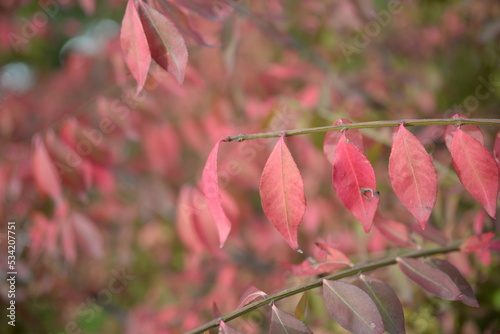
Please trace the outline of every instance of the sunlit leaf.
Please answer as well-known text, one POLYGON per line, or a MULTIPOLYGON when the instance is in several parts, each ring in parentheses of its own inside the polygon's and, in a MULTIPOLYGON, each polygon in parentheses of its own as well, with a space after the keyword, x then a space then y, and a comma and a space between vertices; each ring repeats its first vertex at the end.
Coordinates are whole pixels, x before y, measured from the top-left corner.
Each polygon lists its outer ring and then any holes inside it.
POLYGON ((469 193, 482 204, 484 208, 493 219, 496 215, 496 208, 499 186, 499 173, 498 166, 490 152, 478 141, 460 129, 458 129, 453 138, 451 153, 454 167, 461 182, 469 193))
POLYGON ((267 217, 294 250, 300 251, 297 239, 298 228, 302 220, 306 206, 303 181, 299 170, 293 158, 284 141, 284 136, 281 136, 267 161, 262 174, 260 182, 260 193, 263 210, 267 217))
POLYGON ((337 194, 343 203, 361 223, 365 231, 369 233, 379 201, 379 195, 376 189, 376 185, 375 176, 373 168, 368 160, 358 148, 348 140, 345 134, 343 134, 337 147, 333 167, 333 184, 337 194))
POLYGON ((429 218, 436 201, 437 193, 437 175, 430 156, 417 138, 401 124, 392 146, 391 153, 389 159, 389 175, 393 189, 397 196, 404 206, 408 209, 424 229, 429 218))

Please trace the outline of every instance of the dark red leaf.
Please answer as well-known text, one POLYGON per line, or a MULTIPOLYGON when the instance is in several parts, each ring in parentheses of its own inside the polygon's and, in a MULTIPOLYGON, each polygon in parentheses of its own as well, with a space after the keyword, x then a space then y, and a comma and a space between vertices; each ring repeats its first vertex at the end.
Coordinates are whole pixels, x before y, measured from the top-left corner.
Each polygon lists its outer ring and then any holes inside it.
POLYGON ((392 146, 389 162, 389 175, 393 189, 397 196, 405 207, 410 211, 424 229, 429 218, 436 201, 437 193, 437 175, 430 156, 417 138, 401 124, 392 146))
POLYGON ((148 73, 151 61, 151 56, 147 41, 134 0, 129 0, 126 9, 122 24, 120 38, 122 51, 123 51, 126 63, 137 83, 137 93, 143 89, 148 73))
MULTIPOLYGON (((333 165, 336 149, 339 141, 342 136, 342 131, 330 131, 326 133, 323 144, 323 151, 328 161, 333 165)), ((350 129, 345 131, 346 138, 353 144, 362 152, 364 152, 364 147, 362 135, 358 129, 350 129)), ((353 123, 349 120, 341 118, 334 122, 331 126, 335 126, 345 124, 351 124, 353 123)))
POLYGON ((331 316, 344 328, 354 333, 364 334, 367 333, 384 333, 384 325, 380 314, 375 303, 369 295, 361 289, 351 284, 339 281, 331 281, 323 280, 323 298, 327 309, 331 316))
POLYGON ((488 245, 495 235, 495 233, 491 232, 487 232, 489 233, 478 234, 480 235, 475 235, 470 237, 461 244, 460 249, 463 252, 471 252, 484 248, 488 245))
POLYGON ((500 131, 499 131, 496 136, 494 144, 493 153, 495 159, 500 169, 500 131))
POLYGON ((451 278, 463 295, 462 303, 474 307, 479 307, 478 302, 470 285, 455 266, 454 266, 448 261, 435 258, 431 259, 431 261, 437 268, 447 274, 451 278))
POLYGON ((407 226, 402 223, 387 219, 376 213, 374 221, 374 226, 380 231, 383 236, 397 245, 402 247, 419 248, 411 239, 410 230, 407 226))
POLYGON ((461 182, 469 193, 477 200, 481 203, 489 215, 494 218, 496 215, 496 208, 499 186, 499 172, 498 167, 491 153, 478 141, 460 129, 459 128, 454 136, 451 153, 454 167, 461 182))
POLYGON ((302 220, 306 206, 303 181, 299 170, 293 158, 284 141, 284 136, 281 136, 267 161, 262 174, 260 182, 260 193, 263 210, 267 217, 294 250, 301 252, 298 245, 297 238, 298 228, 302 220))
POLYGON ((139 15, 148 43, 151 56, 156 63, 175 77, 179 84, 183 83, 188 57, 188 52, 184 40, 174 24, 166 17, 143 1, 139 2, 139 15))
MULTIPOLYGON (((477 140, 482 144, 484 144, 484 140, 483 135, 480 129, 477 125, 461 125, 460 128, 465 132, 477 140)), ((453 138, 456 132, 457 128, 455 125, 447 125, 445 132, 445 143, 449 151, 451 151, 453 138)), ((449 118, 454 119, 469 119, 469 117, 458 113, 449 118)))
POLYGON ((373 220, 379 201, 379 195, 376 189, 376 185, 375 176, 373 168, 368 160, 358 148, 348 140, 345 134, 343 134, 337 147, 333 167, 333 174, 332 178, 334 187, 339 197, 343 203, 361 223, 366 233, 369 232, 372 224, 373 220))
POLYGON ((227 217, 222 207, 222 202, 221 195, 218 183, 217 166, 217 158, 219 146, 221 142, 220 139, 213 148, 207 160, 202 174, 201 187, 203 194, 205 195, 208 207, 215 221, 218 230, 220 247, 223 246, 228 236, 231 229, 231 223, 227 217))
POLYGON ((238 307, 236 308, 240 308, 252 302, 258 298, 264 298, 268 295, 266 293, 260 290, 255 287, 251 286, 243 293, 243 297, 238 307))
POLYGON ((418 259, 408 258, 398 258, 396 260, 399 267, 404 274, 423 289, 429 293, 447 300, 460 300, 464 297, 461 292, 450 277, 438 269, 418 259))
POLYGON ((402 305, 394 291, 385 283, 372 277, 361 275, 360 279, 357 280, 355 284, 357 286, 367 293, 376 304, 382 318, 384 325, 385 331, 391 334, 395 333, 396 334, 405 333, 404 315, 402 305))
POLYGON ((301 321, 290 314, 280 310, 273 304, 271 308, 272 312, 271 321, 269 332, 271 334, 299 334, 312 333, 312 331, 301 321))
POLYGON ((490 243, 487 248, 490 250, 499 251, 500 251, 500 240, 495 240, 491 242, 490 243))

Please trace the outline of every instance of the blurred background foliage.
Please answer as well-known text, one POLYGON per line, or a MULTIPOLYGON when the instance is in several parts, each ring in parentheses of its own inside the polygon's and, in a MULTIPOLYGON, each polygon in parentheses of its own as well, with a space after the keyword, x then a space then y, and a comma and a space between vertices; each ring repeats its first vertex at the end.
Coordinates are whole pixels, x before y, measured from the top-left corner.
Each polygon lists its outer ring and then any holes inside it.
MULTIPOLYGON (((1 245, 4 253, 6 221, 17 221, 17 244, 16 327, 8 326, 2 315, 2 333, 181 333, 213 318, 211 311, 214 300, 224 314, 234 309, 249 285, 270 293, 305 281, 290 275, 280 262, 298 263, 305 258, 291 251, 262 214, 258 192, 259 175, 275 140, 263 140, 223 145, 219 156, 222 171, 227 171, 225 206, 235 226, 227 246, 219 251, 209 217, 204 231, 188 231, 179 226, 179 192, 197 184, 206 158, 216 140, 226 135, 328 125, 340 117, 356 121, 414 118, 445 118, 457 113, 476 118, 498 118, 500 103, 500 3, 496 1, 432 1, 306 0, 239 1, 230 17, 215 22, 179 6, 210 47, 186 37, 190 55, 185 83, 180 88, 170 76, 153 67, 144 92, 134 97, 135 84, 124 63, 118 37, 126 2, 122 0, 93 0, 9 1, 0 3, 0 187, 1 245), (69 214, 58 218, 54 201, 44 195, 34 174, 33 143, 41 137, 54 161, 69 165, 59 154, 54 140, 70 147, 83 129, 96 136, 88 154, 74 147, 83 160, 60 180, 69 214), (131 277, 120 292, 108 294, 117 270, 123 270, 131 277), (104 132, 101 120, 112 119, 113 130, 104 132)), ((466 275, 476 291, 480 309, 431 298, 389 267, 376 273, 390 284, 404 303, 408 333, 491 333, 500 329, 500 274, 497 256, 453 254, 449 259, 466 275)), ((304 178, 309 208, 300 231, 300 243, 307 251, 316 239, 327 239, 356 261, 395 252, 396 248, 374 231, 367 236, 339 202, 330 186, 331 170, 322 153, 323 134, 286 139, 304 178)), ((412 129, 434 157, 438 170, 440 189, 432 223, 452 239, 470 236, 480 207, 462 188, 452 170, 440 127, 412 129)), ((381 211, 404 223, 412 219, 393 195, 386 176, 391 129, 364 130, 368 157, 374 165, 382 198, 381 211)), ((329 318, 319 296, 313 290, 304 322, 317 333, 344 332, 329 318)), ((265 327, 265 309, 233 322, 239 330, 257 332, 265 327)), ((485 144, 490 150, 497 129, 484 127, 485 144)), ((485 230, 499 232, 499 221, 486 218, 485 230)), ((284 310, 293 313, 297 300, 291 298, 281 303, 284 310)), ((1 312, 6 310, 6 286, 0 285, 1 312)))

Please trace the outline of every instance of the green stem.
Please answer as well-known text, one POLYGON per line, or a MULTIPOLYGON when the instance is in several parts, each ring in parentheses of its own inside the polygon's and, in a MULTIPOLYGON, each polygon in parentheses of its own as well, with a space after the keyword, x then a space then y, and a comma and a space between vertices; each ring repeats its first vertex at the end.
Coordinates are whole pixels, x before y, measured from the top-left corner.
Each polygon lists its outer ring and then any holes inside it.
POLYGON ((279 137, 283 135, 288 136, 307 134, 328 132, 329 131, 338 131, 346 129, 376 128, 383 127, 395 127, 403 123, 407 126, 442 125, 500 125, 500 119, 472 119, 454 118, 452 119, 408 119, 388 121, 379 121, 363 122, 339 125, 337 126, 329 126, 301 129, 277 131, 253 134, 242 134, 235 136, 229 136, 224 138, 223 141, 228 142, 236 141, 239 142, 246 140, 279 137))
POLYGON ((463 240, 458 240, 447 246, 431 249, 415 251, 410 253, 399 255, 376 261, 368 262, 360 264, 348 269, 316 279, 304 284, 284 290, 274 294, 266 296, 265 299, 256 301, 246 305, 243 307, 204 324, 186 333, 187 334, 197 334, 218 327, 221 320, 227 322, 250 312, 261 307, 296 294, 316 288, 321 286, 323 280, 337 280, 379 268, 389 266, 395 264, 397 257, 403 257, 418 258, 458 251, 463 240))

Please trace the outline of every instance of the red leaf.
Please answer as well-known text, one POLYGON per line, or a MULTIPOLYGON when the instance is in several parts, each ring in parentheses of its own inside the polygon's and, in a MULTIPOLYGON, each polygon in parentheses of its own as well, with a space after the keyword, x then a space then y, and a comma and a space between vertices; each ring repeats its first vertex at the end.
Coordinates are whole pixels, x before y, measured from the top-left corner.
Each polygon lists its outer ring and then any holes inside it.
POLYGON ((126 63, 137 82, 137 94, 143 89, 148 73, 151 61, 151 56, 145 33, 143 29, 135 3, 135 0, 129 0, 126 9, 122 24, 120 39, 122 51, 123 51, 126 63))
POLYGON ((480 210, 477 214, 474 219, 473 225, 473 229, 475 234, 480 234, 483 232, 485 221, 486 216, 486 212, 482 209, 480 209, 480 210))
POLYGON ((385 283, 372 277, 361 275, 360 279, 354 284, 367 293, 376 304, 382 318, 384 325, 385 331, 389 333, 405 333, 404 315, 402 305, 394 291, 385 283))
POLYGON ((423 289, 429 293, 447 300, 460 300, 464 297, 450 277, 443 272, 420 260, 411 258, 398 258, 396 260, 399 267, 404 274, 423 289))
POLYGON ((222 334, 243 334, 243 333, 227 325, 224 321, 220 321, 219 326, 220 324, 219 332, 217 333, 222 334))
POLYGON ((374 171, 369 161, 357 147, 348 141, 345 134, 343 134, 338 144, 333 165, 333 184, 338 195, 343 203, 363 225, 365 232, 369 232, 379 201, 379 196, 376 190, 376 184, 374 171))
POLYGON ((460 129, 458 129, 453 139, 453 143, 451 153, 454 167, 461 182, 467 190, 473 197, 481 203, 489 215, 494 218, 496 215, 496 205, 499 187, 499 174, 498 167, 491 153, 478 141, 460 129))
POLYGON ((169 19, 153 8, 146 3, 141 1, 139 4, 139 14, 149 46, 151 57, 164 69, 174 76, 179 84, 183 83, 188 57, 188 52, 184 40, 175 26, 169 19))
MULTIPOLYGON (((465 132, 477 140, 482 144, 484 144, 484 140, 483 135, 480 129, 477 125, 461 125, 460 128, 465 132)), ((451 151, 453 138, 456 132, 457 128, 455 125, 447 125, 445 132, 445 143, 449 151, 451 151)), ((451 119, 470 119, 466 116, 458 113, 451 117, 451 119)))
POLYGON ((407 226, 402 223, 387 219, 376 213, 374 221, 375 226, 381 233, 385 237, 397 245, 402 247, 419 248, 411 239, 410 230, 407 226))
POLYGON ((480 235, 475 235, 470 237, 461 244, 460 249, 463 252, 473 252, 480 249, 484 248, 488 245, 495 235, 495 233, 491 232, 487 232, 489 233, 478 234, 480 235))
POLYGON ((323 280, 323 298, 327 309, 331 316, 344 328, 354 333, 364 334, 365 333, 384 333, 384 325, 380 314, 374 302, 368 294, 359 288, 351 284, 339 281, 331 281, 323 280))
POLYGON ((179 237, 183 244, 195 254, 201 254, 204 249, 198 237, 194 221, 197 218, 192 217, 197 213, 194 210, 192 202, 192 187, 184 185, 180 190, 177 204, 176 229, 179 237))
POLYGON ((352 263, 346 255, 342 252, 324 243, 320 242, 315 242, 315 246, 321 250, 323 254, 322 253, 323 256, 318 259, 326 261, 324 262, 326 263, 333 263, 340 264, 349 265, 352 263))
POLYGON ((431 159, 423 146, 417 138, 401 124, 392 146, 389 162, 389 175, 393 189, 397 196, 404 206, 408 209, 424 229, 429 218, 436 201, 437 193, 437 175, 431 159))
POLYGON ((231 223, 224 212, 222 205, 221 195, 218 183, 217 166, 217 159, 218 151, 221 140, 219 140, 213 148, 208 158, 202 174, 201 187, 203 194, 205 195, 208 207, 215 221, 218 230, 220 247, 223 247, 231 229, 231 223))
POLYGON ((77 253, 76 252, 76 247, 74 231, 72 221, 68 219, 63 219, 60 223, 61 234, 61 238, 63 254, 65 258, 68 263, 73 264, 76 260, 77 253))
POLYGON ((284 141, 284 136, 281 136, 267 161, 262 174, 260 182, 260 191, 261 201, 264 213, 293 249, 302 252, 298 246, 297 237, 298 228, 305 212, 306 204, 302 177, 293 158, 284 141))
MULTIPOLYGON (((326 133, 323 144, 323 151, 328 161, 333 165, 335 154, 337 147, 339 141, 342 136, 342 131, 330 131, 326 133)), ((364 147, 362 135, 358 129, 350 129, 345 131, 346 138, 356 146, 362 152, 364 152, 364 147)), ((334 126, 345 124, 353 124, 350 120, 340 118, 331 125, 334 126)))
POLYGON ((317 262, 310 258, 297 265, 286 263, 282 263, 283 266, 294 275, 299 276, 311 276, 331 272, 335 270, 344 268, 349 266, 349 263, 335 262, 317 262))
POLYGON ((280 310, 273 304, 271 308, 272 312, 271 321, 269 332, 271 334, 293 334, 312 333, 312 331, 301 321, 290 314, 280 310))
POLYGON ((462 303, 474 307, 479 307, 478 302, 471 287, 467 281, 462 275, 457 268, 447 261, 434 258, 430 260, 438 269, 445 273, 451 278, 463 295, 462 303))

